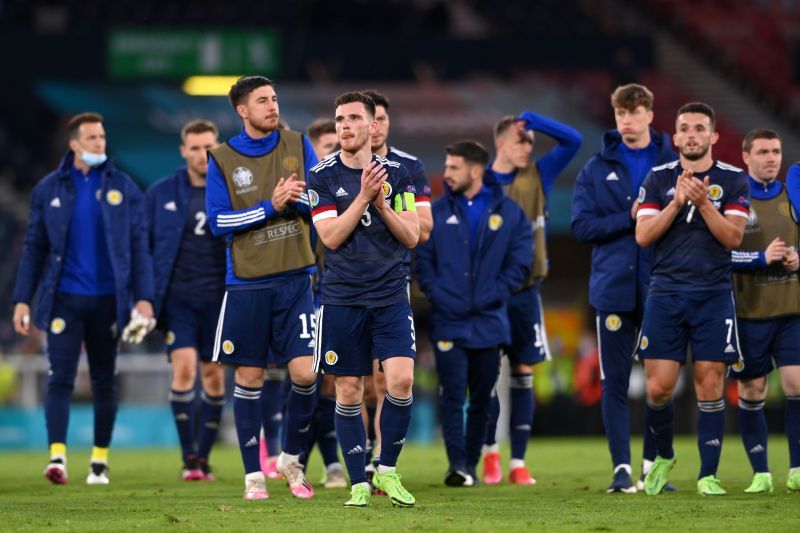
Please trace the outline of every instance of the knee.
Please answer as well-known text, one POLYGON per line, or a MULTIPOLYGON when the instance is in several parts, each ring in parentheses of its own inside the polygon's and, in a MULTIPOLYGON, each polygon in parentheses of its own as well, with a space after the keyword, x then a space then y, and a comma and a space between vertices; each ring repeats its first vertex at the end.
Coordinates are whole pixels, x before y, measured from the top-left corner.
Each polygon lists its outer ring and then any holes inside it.
POLYGON ((315 383, 317 378, 317 374, 311 369, 307 370, 292 372, 291 377, 292 383, 306 387, 311 385, 315 383))
POLYGON ((785 395, 793 397, 800 396, 800 366, 794 365, 784 366, 777 368, 780 375, 780 382, 785 395))
POLYGON ((707 401, 719 399, 723 394, 724 390, 724 378, 715 374, 708 374, 699 379, 696 380, 695 385, 697 399, 701 401, 707 401))
POLYGON ((91 373, 91 385, 93 396, 106 396, 113 395, 116 390, 116 376, 115 371, 112 370, 108 371, 91 373))
POLYGON ((52 369, 48 379, 48 386, 51 388, 57 388, 63 390, 73 390, 75 381, 75 373, 67 372, 59 372, 52 369))
POLYGON ((238 385, 250 388, 261 388, 264 380, 264 373, 263 369, 255 367, 238 367, 236 370, 235 380, 238 385))
POLYGON ((394 376, 387 376, 387 383, 388 393, 397 397, 405 398, 411 395, 413 384, 413 373, 409 372, 405 372, 394 376))
POLYGON ((745 381, 740 380, 738 383, 738 393, 740 398, 750 401, 760 401, 766 398, 766 378, 757 378, 757 379, 745 381))
POLYGON ((659 382, 647 382, 647 397, 649 402, 656 404, 662 404, 671 400, 673 391, 672 387, 668 387, 659 382))
POLYGON ((173 370, 172 388, 175 390, 184 391, 192 388, 196 378, 196 374, 194 369, 191 365, 183 364, 175 364, 173 370))
MULTIPOLYGON (((782 386, 785 396, 789 396, 794 397, 800 396, 800 380, 783 380, 782 386)), ((766 393, 763 395, 766 396, 766 393)))
POLYGON ((91 383, 92 394, 95 401, 110 401, 116 399, 116 377, 112 372, 112 374, 97 376, 92 376, 91 383))
POLYGON ((360 404, 363 396, 363 386, 359 380, 341 378, 336 379, 336 396, 339 403, 347 405, 360 404))
POLYGON ((77 361, 67 361, 55 359, 51 359, 50 364, 50 368, 48 380, 48 384, 51 388, 54 386, 63 389, 67 388, 73 390, 78 368, 77 361))
POLYGON ((207 394, 213 396, 223 396, 225 391, 224 380, 224 369, 215 364, 214 367, 204 369, 202 378, 203 382, 203 387, 207 394))
POLYGON ((511 373, 518 375, 525 375, 525 374, 529 375, 533 374, 533 365, 525 364, 518 364, 511 367, 511 373))

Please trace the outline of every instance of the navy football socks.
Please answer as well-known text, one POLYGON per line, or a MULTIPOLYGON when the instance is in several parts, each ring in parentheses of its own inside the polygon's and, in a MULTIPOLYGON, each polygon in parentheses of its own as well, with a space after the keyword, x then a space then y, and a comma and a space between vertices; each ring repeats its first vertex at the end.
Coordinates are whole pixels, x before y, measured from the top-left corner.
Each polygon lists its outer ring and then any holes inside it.
POLYGON ((716 475, 720 459, 724 432, 725 410, 725 402, 724 398, 712 401, 698 401, 699 415, 697 421, 697 439, 701 462, 701 466, 698 479, 711 475, 716 475))
POLYGON ((261 388, 252 388, 236 384, 234 391, 234 413, 236 429, 245 472, 245 474, 260 472, 259 449, 259 437, 261 426, 261 415, 260 402, 261 388))
POLYGON ((365 453, 366 443, 366 430, 361 415, 361 404, 345 405, 336 402, 335 411, 335 427, 338 440, 342 450, 344 460, 350 479, 351 485, 367 482, 366 473, 365 453))

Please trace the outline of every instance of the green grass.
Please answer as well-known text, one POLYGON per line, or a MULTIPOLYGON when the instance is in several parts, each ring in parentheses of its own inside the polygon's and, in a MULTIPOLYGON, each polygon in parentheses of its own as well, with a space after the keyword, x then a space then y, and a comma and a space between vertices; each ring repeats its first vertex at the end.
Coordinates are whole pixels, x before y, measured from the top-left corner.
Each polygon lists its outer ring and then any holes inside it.
MULTIPOLYGON (((314 501, 293 500, 282 481, 269 481, 271 499, 265 502, 242 501, 243 477, 237 448, 215 449, 213 459, 218 481, 211 483, 179 481, 178 450, 111 451, 111 485, 89 487, 83 483, 89 451, 70 451, 70 483, 65 486, 52 486, 41 477, 47 456, 30 452, 0 452, 0 530, 68 530, 81 531, 154 530, 253 531, 257 530, 332 531, 396 531, 431 530, 518 531, 522 529, 592 531, 684 530, 769 532, 776 531, 800 531, 800 494, 788 494, 784 488, 788 464, 785 436, 771 438, 770 461, 775 477, 776 493, 770 496, 745 496, 742 492, 752 478, 739 438, 728 435, 719 475, 729 496, 705 499, 694 492, 698 463, 695 441, 688 438, 677 441, 678 462, 671 479, 681 492, 654 497, 604 493, 611 478, 608 453, 603 439, 533 439, 527 458, 540 484, 532 488, 502 485, 469 489, 446 488, 441 482, 446 468, 442 446, 406 446, 399 465, 409 488, 418 499, 416 509, 392 508, 385 497, 373 497, 370 509, 343 509, 348 491, 318 489, 314 501)), ((313 482, 319 478, 320 465, 315 456, 309 468, 313 482)))

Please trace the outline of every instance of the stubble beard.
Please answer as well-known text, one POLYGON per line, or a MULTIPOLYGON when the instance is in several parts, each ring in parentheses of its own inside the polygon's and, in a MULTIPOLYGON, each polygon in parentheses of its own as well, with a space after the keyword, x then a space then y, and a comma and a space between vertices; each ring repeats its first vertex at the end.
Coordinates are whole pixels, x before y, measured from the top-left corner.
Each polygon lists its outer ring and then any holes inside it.
POLYGON ((681 149, 681 155, 686 159, 690 161, 697 161, 701 159, 706 156, 709 150, 710 145, 706 145, 702 150, 694 153, 687 153, 685 150, 681 149))

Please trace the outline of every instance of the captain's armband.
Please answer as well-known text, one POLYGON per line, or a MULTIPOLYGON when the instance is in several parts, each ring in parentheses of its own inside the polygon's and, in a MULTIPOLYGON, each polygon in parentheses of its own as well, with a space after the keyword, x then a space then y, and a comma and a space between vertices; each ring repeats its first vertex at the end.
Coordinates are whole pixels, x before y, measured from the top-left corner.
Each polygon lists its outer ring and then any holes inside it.
POLYGON ((397 212, 412 211, 416 212, 416 206, 415 195, 410 192, 401 192, 394 197, 394 211, 397 212))

